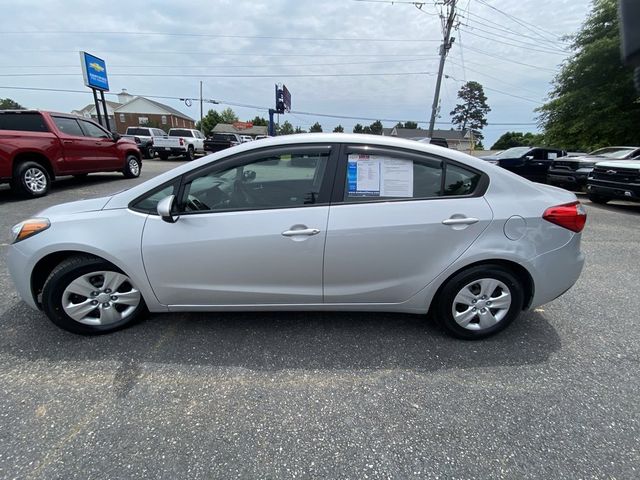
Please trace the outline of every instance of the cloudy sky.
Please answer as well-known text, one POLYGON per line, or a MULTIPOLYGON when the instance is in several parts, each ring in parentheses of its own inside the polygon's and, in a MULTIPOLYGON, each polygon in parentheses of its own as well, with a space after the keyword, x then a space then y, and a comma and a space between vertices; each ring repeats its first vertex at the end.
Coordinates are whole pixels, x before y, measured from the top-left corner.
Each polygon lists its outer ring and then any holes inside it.
MULTIPOLYGON (((112 93, 124 88, 133 94, 174 97, 198 97, 200 79, 204 82, 203 97, 229 103, 243 120, 262 115, 274 104, 274 83, 285 83, 292 95, 292 113, 280 118, 305 129, 318 120, 326 131, 341 123, 349 132, 355 123, 368 124, 372 121, 323 117, 314 114, 390 119, 383 124, 392 127, 395 119, 428 122, 435 87, 441 31, 440 6, 429 1, 419 9, 407 2, 340 0, 266 0, 116 1, 91 3, 84 1, 0 0, 3 15, 0 58, 0 97, 9 97, 30 108, 70 111, 91 102, 89 94, 6 89, 14 87, 84 90, 78 51, 84 50, 106 59, 112 93)), ((439 128, 451 128, 449 113, 455 105, 457 91, 465 80, 478 80, 485 88, 490 107, 489 126, 484 130, 487 147, 506 130, 536 131, 534 109, 544 101, 555 73, 568 54, 561 36, 574 33, 587 16, 590 0, 458 0, 459 16, 454 45, 448 57, 442 89, 439 128)), ((199 119, 198 103, 190 107, 176 99, 159 100, 199 119)))

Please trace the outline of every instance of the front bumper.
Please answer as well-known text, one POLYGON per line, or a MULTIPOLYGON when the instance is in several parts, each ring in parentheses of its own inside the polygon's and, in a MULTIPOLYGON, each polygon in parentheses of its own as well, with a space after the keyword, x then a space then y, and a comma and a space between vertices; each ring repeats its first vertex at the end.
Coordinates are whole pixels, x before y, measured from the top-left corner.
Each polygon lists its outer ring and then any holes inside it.
POLYGON ((558 170, 549 169, 547 176, 547 182, 552 185, 574 188, 578 190, 583 189, 586 185, 589 172, 558 170))
POLYGON ((611 182, 601 180, 589 179, 587 186, 587 193, 594 194, 613 199, 617 199, 640 202, 640 185, 638 184, 611 182))
POLYGON ((14 283, 16 289, 20 297, 33 309, 39 309, 31 289, 31 273, 34 266, 32 260, 32 256, 25 254, 20 248, 19 244, 13 244, 9 246, 7 258, 9 271, 14 283))

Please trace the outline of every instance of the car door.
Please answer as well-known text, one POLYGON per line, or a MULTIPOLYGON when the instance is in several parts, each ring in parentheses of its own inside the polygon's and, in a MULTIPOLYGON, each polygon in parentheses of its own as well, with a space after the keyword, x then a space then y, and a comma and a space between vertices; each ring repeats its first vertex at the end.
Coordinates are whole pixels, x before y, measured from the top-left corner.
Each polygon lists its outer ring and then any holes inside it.
POLYGON ((331 304, 360 304, 401 303, 411 298, 433 280, 471 245, 492 220, 492 211, 482 196, 488 185, 486 174, 440 157, 386 148, 347 146, 341 157, 336 176, 336 184, 330 209, 325 253, 324 276, 324 302, 331 304))
POLYGON ((59 137, 63 147, 64 157, 58 160, 58 170, 65 173, 82 172, 90 171, 95 161, 96 156, 94 140, 85 136, 84 132, 81 128, 76 118, 70 117, 52 115, 52 119, 57 128, 59 137))
POLYGON ((123 159, 120 158, 118 148, 111 134, 105 129, 92 122, 80 119, 79 122, 85 136, 93 140, 93 157, 94 161, 93 165, 93 169, 98 170, 109 168, 117 168, 123 166, 123 159))
POLYGON ((322 268, 329 200, 335 166, 331 145, 273 147, 235 156, 214 163, 184 177, 177 195, 179 218, 175 223, 167 223, 155 214, 146 198, 143 210, 151 212, 145 226, 142 241, 142 252, 145 268, 154 291, 160 303, 197 308, 207 306, 298 305, 322 303, 322 268), (292 159, 302 155, 315 157, 315 161, 302 168, 291 165, 292 159))

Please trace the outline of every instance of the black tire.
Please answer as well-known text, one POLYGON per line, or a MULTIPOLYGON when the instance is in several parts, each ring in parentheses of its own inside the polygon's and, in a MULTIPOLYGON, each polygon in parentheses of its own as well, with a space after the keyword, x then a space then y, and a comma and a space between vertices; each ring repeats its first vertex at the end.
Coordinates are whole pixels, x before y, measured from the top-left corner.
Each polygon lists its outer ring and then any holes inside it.
MULTIPOLYGON (((469 340, 481 339, 494 334, 506 328, 522 312, 524 297, 524 289, 519 279, 510 270, 498 265, 480 265, 460 272, 447 281, 440 291, 433 310, 436 319, 449 333, 458 338, 469 340), (511 302, 508 308, 504 309, 502 318, 494 324, 486 328, 482 328, 480 324, 480 307, 477 313, 469 313, 475 316, 466 328, 458 324, 454 318, 453 313, 453 308, 459 308, 460 304, 456 307, 454 301, 457 295, 467 286, 483 279, 491 279, 496 280, 506 286, 509 291, 511 302)), ((485 308, 491 316, 501 314, 497 309, 491 308, 483 303, 477 305, 485 308)), ((500 287, 495 287, 494 292, 502 293, 500 287)), ((462 312, 466 305, 462 305, 462 312)))
POLYGON ((169 154, 165 153, 159 153, 159 158, 162 160, 168 160, 169 156, 169 154))
POLYGON ((146 150, 145 154, 145 158, 148 159, 153 159, 155 156, 155 151, 153 147, 148 147, 146 150))
POLYGON ((605 204, 611 200, 611 198, 600 196, 602 195, 594 194, 591 193, 587 195, 589 200, 594 203, 599 204, 605 204))
POLYGON ((39 163, 32 161, 26 161, 19 164, 15 167, 14 174, 11 184, 11 188, 19 195, 31 198, 41 197, 47 194, 51 185, 51 180, 47 169, 39 163))
POLYGON ((142 164, 139 158, 133 154, 127 155, 125 162, 125 166, 123 170, 123 173, 126 178, 135 178, 139 177, 141 172, 142 164))
MULTIPOLYGON (((66 259, 56 267, 49 276, 44 285, 42 296, 42 307, 48 318, 56 325, 70 332, 78 334, 91 335, 108 333, 125 327, 141 319, 146 311, 146 306, 141 295, 138 305, 123 318, 119 321, 105 325, 89 325, 75 320, 66 313, 63 307, 63 296, 66 288, 75 280, 83 275, 101 271, 114 272, 123 274, 123 272, 105 260, 91 256, 80 255, 66 259)), ((112 303, 111 308, 115 308, 112 303)))
POLYGON ((194 147, 191 145, 189 145, 185 153, 185 158, 187 161, 191 161, 195 158, 195 154, 194 147))

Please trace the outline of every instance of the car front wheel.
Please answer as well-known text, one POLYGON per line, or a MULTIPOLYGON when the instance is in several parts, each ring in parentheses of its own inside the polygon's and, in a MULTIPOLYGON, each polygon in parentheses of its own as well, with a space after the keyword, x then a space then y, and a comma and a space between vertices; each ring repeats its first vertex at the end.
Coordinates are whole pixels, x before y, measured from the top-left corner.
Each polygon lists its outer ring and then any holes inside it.
POLYGON ((43 289, 42 298, 43 310, 52 322, 70 332, 81 334, 98 334, 110 332, 121 328, 139 318, 146 309, 143 299, 140 292, 129 277, 111 264, 99 258, 87 256, 77 256, 64 261, 54 269, 48 278, 43 289))
POLYGON ((483 338, 496 333, 507 327, 522 311, 524 296, 522 284, 515 275, 508 270, 498 265, 480 265, 459 273, 449 280, 442 289, 436 303, 435 314, 437 319, 449 333, 459 338, 471 340, 483 338))
POLYGON ((126 178, 136 178, 140 176, 141 170, 141 161, 137 156, 133 155, 128 155, 126 159, 125 167, 124 168, 123 173, 126 178))
POLYGON ((40 197, 46 195, 49 191, 51 180, 46 168, 37 162, 27 161, 17 165, 14 177, 11 182, 12 189, 17 193, 27 197, 40 197))

